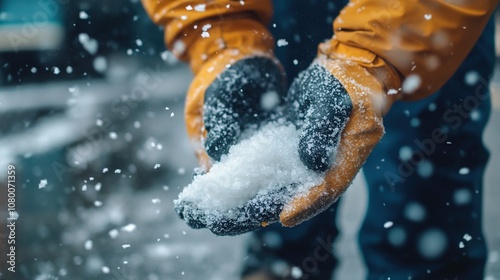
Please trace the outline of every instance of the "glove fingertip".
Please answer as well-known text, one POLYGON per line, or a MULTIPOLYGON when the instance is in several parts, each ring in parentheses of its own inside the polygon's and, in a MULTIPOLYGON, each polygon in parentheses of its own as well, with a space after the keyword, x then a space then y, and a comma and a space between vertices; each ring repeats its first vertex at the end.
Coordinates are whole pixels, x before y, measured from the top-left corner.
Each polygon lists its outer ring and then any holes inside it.
POLYGON ((208 132, 207 137, 204 144, 207 154, 213 159, 220 162, 221 157, 229 152, 230 147, 236 143, 240 133, 239 127, 231 126, 227 126, 224 130, 220 129, 216 130, 215 129, 208 132))
POLYGON ((301 138, 299 142, 299 157, 302 162, 307 168, 316 172, 324 172, 329 169, 333 161, 335 153, 334 145, 330 144, 330 146, 325 138, 324 142, 320 137, 318 140, 318 134, 307 134, 301 138))

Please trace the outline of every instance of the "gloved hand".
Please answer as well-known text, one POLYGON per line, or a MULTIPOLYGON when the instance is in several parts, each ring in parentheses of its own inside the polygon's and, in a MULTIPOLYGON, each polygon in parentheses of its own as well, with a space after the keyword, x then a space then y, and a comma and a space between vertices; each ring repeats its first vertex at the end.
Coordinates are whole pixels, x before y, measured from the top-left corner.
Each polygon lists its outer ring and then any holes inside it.
POLYGON ((320 56, 304 71, 299 76, 292 84, 287 97, 287 105, 289 118, 301 131, 299 142, 299 157, 306 167, 317 172, 324 172, 324 182, 316 187, 311 188, 307 194, 298 196, 285 206, 280 215, 280 222, 286 226, 294 226, 306 220, 323 211, 336 201, 349 185, 374 147, 380 140, 384 132, 381 115, 386 108, 391 103, 377 79, 362 67, 354 63, 340 59, 332 59, 325 56, 320 56))
MULTIPOLYGON (((221 157, 228 152, 230 147, 238 142, 240 135, 246 128, 258 125, 272 115, 275 108, 284 101, 285 76, 280 66, 274 58, 263 56, 249 56, 238 60, 231 65, 218 61, 217 65, 224 65, 223 71, 207 85, 206 72, 200 71, 194 80, 188 94, 186 106, 186 118, 189 136, 195 144, 199 141, 204 142, 204 146, 195 146, 200 165, 207 171, 213 160, 219 161, 221 157)), ((276 218, 283 205, 271 213, 263 213, 258 210, 263 209, 267 200, 261 198, 252 200, 242 207, 228 211, 242 214, 236 219, 231 215, 225 216, 221 214, 221 220, 213 222, 208 214, 189 201, 176 201, 175 209, 178 214, 192 228, 208 228, 217 235, 234 235, 257 229, 261 226, 260 222, 276 218)), ((222 61, 227 58, 221 56, 222 61)))
MULTIPOLYGON (((275 106, 283 102, 286 81, 283 69, 273 54, 275 41, 266 27, 272 16, 271 1, 249 0, 242 2, 227 0, 203 1, 169 0, 142 0, 146 10, 155 23, 164 27, 166 44, 174 55, 190 64, 194 77, 186 95, 185 118, 188 136, 194 147, 202 171, 207 172, 214 161, 218 161, 239 139, 241 133, 249 126, 257 126, 270 115, 275 106)), ((191 227, 198 228, 207 227, 217 234, 236 234, 244 228, 251 230, 261 225, 254 218, 259 215, 258 220, 268 220, 267 214, 256 213, 255 209, 259 209, 261 201, 248 202, 242 209, 234 209, 250 217, 245 222, 229 220, 221 221, 217 224, 207 223, 207 214, 190 201, 179 201, 176 205, 176 211, 191 227)), ((281 208, 274 215, 274 221, 281 208)))
POLYGON ((204 95, 203 120, 206 136, 204 143, 207 154, 214 160, 219 161, 222 155, 227 154, 229 148, 237 142, 242 131, 246 128, 259 125, 264 120, 271 115, 272 111, 283 101, 284 85, 285 81, 283 72, 276 60, 261 56, 251 56, 240 60, 231 65, 221 73, 217 77, 207 88, 204 95))
POLYGON ((207 172, 213 161, 217 161, 228 152, 229 148, 237 142, 242 131, 253 125, 257 125, 269 116, 271 111, 283 102, 286 82, 285 74, 276 58, 270 53, 262 53, 246 46, 247 49, 240 50, 228 49, 221 51, 209 60, 202 64, 191 84, 187 94, 185 114, 188 135, 195 148, 196 155, 203 170, 207 172))
POLYGON ((318 57, 314 63, 294 84, 289 94, 288 101, 292 110, 292 118, 303 131, 300 141, 299 151, 302 162, 309 168, 320 172, 326 170, 323 183, 309 190, 307 194, 296 197, 286 205, 280 215, 280 222, 286 226, 294 226, 328 208, 347 188, 384 132, 381 116, 385 114, 395 100, 402 99, 407 101, 416 100, 429 96, 441 87, 452 75, 472 48, 491 15, 495 11, 498 1, 469 1, 465 2, 435 1, 398 1, 389 3, 378 0, 350 1, 335 20, 333 27, 335 35, 328 41, 320 45, 318 57))
POLYGON ((210 158, 217 160, 228 151, 229 147, 237 142, 239 135, 246 125, 256 124, 265 117, 272 106, 273 100, 261 104, 263 94, 275 91, 278 95, 274 101, 281 101, 284 90, 285 81, 284 72, 273 54, 274 40, 266 26, 272 18, 272 5, 270 1, 250 0, 239 2, 231 0, 197 1, 177 0, 141 0, 150 17, 155 23, 164 27, 166 45, 179 59, 189 62, 195 76, 189 88, 186 99, 185 116, 188 135, 195 149, 196 154, 202 168, 207 171, 212 163, 210 158))
MULTIPOLYGON (((218 161, 239 139, 241 133, 249 126, 257 126, 270 115, 275 106, 283 102, 286 82, 283 69, 273 54, 274 40, 266 27, 272 15, 271 3, 267 1, 250 0, 243 3, 230 0, 203 1, 165 0, 143 0, 145 8, 156 23, 164 26, 166 44, 177 57, 190 63, 194 76, 186 97, 185 118, 188 136, 195 149, 195 153, 204 172, 207 172, 214 161, 218 161)), ((267 214, 255 211, 261 208, 262 201, 250 201, 240 209, 233 209, 249 217, 245 221, 226 219, 213 223, 208 221, 207 213, 199 209, 196 204, 188 200, 178 200, 175 211, 192 227, 197 228, 207 227, 215 233, 220 235, 237 234, 260 226, 259 221, 268 220, 267 214)), ((281 208, 274 213, 274 221, 281 208)))

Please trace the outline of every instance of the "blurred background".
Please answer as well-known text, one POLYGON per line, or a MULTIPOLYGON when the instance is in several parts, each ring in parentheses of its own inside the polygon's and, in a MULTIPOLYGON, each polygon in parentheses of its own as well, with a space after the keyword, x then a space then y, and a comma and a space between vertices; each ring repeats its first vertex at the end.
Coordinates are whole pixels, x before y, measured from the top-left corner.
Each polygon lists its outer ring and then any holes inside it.
MULTIPOLYGON (((1 223, 0 232, 0 279, 237 279, 241 264, 246 260, 244 249, 248 235, 236 237, 216 237, 206 230, 191 230, 174 214, 172 202, 182 188, 190 182, 196 162, 184 130, 183 115, 184 94, 192 77, 186 65, 177 61, 164 47, 161 30, 151 23, 138 0, 113 1, 109 0, 0 0, 0 167, 0 206, 1 223), (5 258, 7 229, 4 224, 6 213, 6 166, 10 163, 16 166, 17 227, 16 278, 6 272, 5 258)), ((494 108, 485 138, 492 155, 486 176, 484 213, 485 229, 490 249, 486 280, 500 279, 500 209, 497 202, 500 195, 500 145, 500 63, 497 67, 491 86, 494 108)), ((363 279, 364 271, 356 241, 356 233, 365 211, 366 192, 363 180, 359 175, 342 202, 340 213, 341 238, 335 242, 334 248, 341 261, 338 279, 363 279)))

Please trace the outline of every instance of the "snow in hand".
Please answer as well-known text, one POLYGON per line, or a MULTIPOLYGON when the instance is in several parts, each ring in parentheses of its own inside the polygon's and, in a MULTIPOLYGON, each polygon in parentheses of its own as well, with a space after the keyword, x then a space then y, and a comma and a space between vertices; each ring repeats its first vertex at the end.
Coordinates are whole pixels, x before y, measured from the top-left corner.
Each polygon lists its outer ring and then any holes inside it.
POLYGON ((322 183, 322 175, 307 169, 299 159, 298 146, 300 131, 292 124, 285 124, 281 122, 270 122, 252 135, 231 148, 227 156, 223 156, 220 162, 214 164, 208 173, 196 176, 191 184, 187 186, 174 202, 178 213, 191 226, 196 228, 207 227, 217 235, 233 235, 256 229, 264 222, 276 222, 283 206, 294 196, 303 193, 309 188, 322 183))

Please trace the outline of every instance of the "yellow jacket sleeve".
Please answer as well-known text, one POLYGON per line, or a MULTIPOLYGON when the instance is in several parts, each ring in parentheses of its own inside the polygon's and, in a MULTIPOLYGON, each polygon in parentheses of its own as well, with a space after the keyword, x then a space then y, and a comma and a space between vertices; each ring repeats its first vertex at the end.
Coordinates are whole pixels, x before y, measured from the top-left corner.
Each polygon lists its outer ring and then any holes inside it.
POLYGON ((155 23, 164 27, 166 45, 176 56, 185 61, 189 62, 194 73, 198 72, 203 63, 222 50, 232 49, 248 55, 256 52, 271 53, 275 42, 266 27, 272 16, 272 6, 270 0, 247 0, 243 1, 227 0, 214 0, 210 1, 196 0, 142 0, 144 7, 155 23))
POLYGON ((334 22, 334 38, 320 47, 320 52, 334 59, 346 59, 357 63, 365 68, 382 83, 386 92, 393 93, 398 90, 404 100, 415 100, 428 96, 440 88, 454 73, 473 47, 498 4, 498 0, 412 0, 396 1, 374 0, 352 0, 341 12, 334 22), (405 84, 405 79, 413 75, 405 84))

